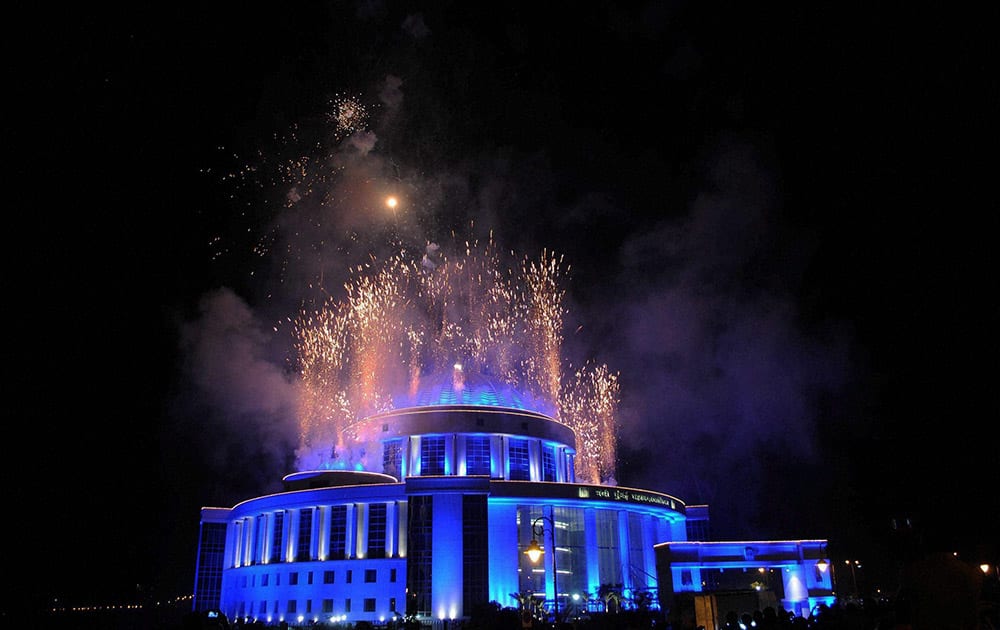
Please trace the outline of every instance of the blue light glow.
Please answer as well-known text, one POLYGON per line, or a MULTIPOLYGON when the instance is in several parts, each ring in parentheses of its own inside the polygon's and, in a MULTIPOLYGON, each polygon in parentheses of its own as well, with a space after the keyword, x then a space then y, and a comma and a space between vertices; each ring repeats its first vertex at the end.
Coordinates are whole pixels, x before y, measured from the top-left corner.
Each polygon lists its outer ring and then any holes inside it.
POLYGON ((480 374, 462 373, 462 380, 456 380, 451 372, 441 374, 421 377, 420 386, 414 394, 395 397, 394 404, 396 408, 448 405, 459 405, 507 408, 545 413, 551 415, 554 410, 554 406, 543 401, 532 400, 508 385, 480 374))

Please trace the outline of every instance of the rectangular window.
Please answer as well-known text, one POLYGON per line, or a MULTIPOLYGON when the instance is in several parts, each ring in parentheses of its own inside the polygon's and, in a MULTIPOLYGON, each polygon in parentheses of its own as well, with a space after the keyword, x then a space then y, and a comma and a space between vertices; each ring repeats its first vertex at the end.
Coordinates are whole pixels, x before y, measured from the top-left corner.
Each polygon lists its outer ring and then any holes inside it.
POLYGON ((376 602, 375 598, 364 598, 364 612, 375 612, 376 608, 376 602))
POLYGON ((395 583, 397 580, 397 569, 395 568, 391 568, 390 571, 390 582, 395 583))
POLYGON ((629 547, 629 560, 630 568, 641 576, 649 574, 645 562, 643 531, 642 523, 643 515, 630 513, 627 519, 627 531, 629 547))
POLYGON ((353 573, 351 569, 346 570, 346 583, 350 584, 352 581, 353 573))
POLYGON ((306 600, 305 605, 306 603, 306 608, 305 613, 309 615, 312 611, 312 600, 310 599, 311 600, 306 600))
POLYGON ((267 601, 262 599, 259 603, 259 607, 258 612, 259 615, 263 616, 267 614, 267 601))
POLYGON ((373 569, 366 569, 365 574, 364 581, 367 583, 375 583, 377 579, 377 570, 373 569))
POLYGON ((385 558, 386 537, 387 507, 385 503, 373 503, 368 505, 368 539, 367 556, 370 558, 385 558))
POLYGON ((445 440, 444 436, 425 436, 421 438, 421 475, 444 475, 445 446, 445 440))
POLYGON ((312 585, 313 583, 313 571, 309 571, 307 574, 307 584, 312 585))
MULTIPOLYGON (((567 508, 555 507, 553 511, 553 519, 556 524, 556 557, 558 572, 558 582, 561 592, 581 592, 587 589, 586 578, 587 572, 586 539, 584 528, 584 510, 579 508, 567 508)), ((635 575, 632 579, 639 579, 635 575)))
POLYGON ((312 522, 312 508, 306 508, 299 511, 300 516, 296 554, 296 561, 301 562, 309 561, 311 558, 310 550, 311 546, 312 522))
POLYGON ((403 451, 401 439, 385 440, 383 450, 383 472, 394 477, 400 481, 402 472, 401 468, 403 451))
POLYGON ((298 584, 298 572, 292 572, 290 573, 289 574, 289 585, 293 585, 293 586, 298 584))
POLYGON ((529 452, 527 440, 514 438, 510 438, 508 451, 509 453, 509 480, 530 480, 529 461, 529 452))
POLYGON ((322 599, 322 613, 333 613, 333 599, 322 599))
POLYGON ((389 600, 389 610, 392 612, 396 612, 396 598, 392 596, 389 600))
POLYGON ((554 446, 546 445, 542 449, 543 479, 545 481, 556 481, 556 471, 554 446))
POLYGON ((219 598, 221 591, 222 577, 225 561, 226 523, 206 523, 202 526, 198 549, 199 565, 195 588, 196 600, 201 609, 219 606, 219 598))
POLYGON ((351 600, 352 599, 349 598, 345 599, 345 605, 344 609, 345 613, 350 613, 351 611, 351 600))
POLYGON ((331 507, 331 522, 329 542, 329 558, 332 560, 341 560, 348 557, 346 552, 347 530, 347 506, 343 505, 331 507))
POLYGON ((468 610, 473 610, 488 602, 489 569, 488 538, 488 512, 486 495, 480 494, 462 496, 462 527, 463 569, 463 607, 468 610))
POLYGON ((275 563, 279 563, 284 561, 284 555, 282 552, 283 548, 282 544, 284 539, 284 512, 275 512, 274 517, 273 536, 272 541, 270 558, 270 562, 275 563))
POLYGON ((601 584, 622 584, 620 543, 618 515, 617 511, 609 510, 598 510, 596 514, 597 528, 598 559, 599 579, 601 584))
POLYGON ((293 614, 297 612, 297 601, 293 599, 288 601, 286 607, 287 608, 286 613, 289 614, 293 614))
POLYGON ((466 471, 468 475, 491 475, 490 464, 490 440, 489 436, 469 436, 466 440, 466 471))
POLYGON ((269 574, 264 574, 260 577, 262 578, 261 583, 261 587, 265 587, 269 585, 269 574))
POLYGON ((324 571, 323 584, 333 584, 335 580, 335 572, 331 570, 332 571, 324 571))
POLYGON ((414 495, 409 500, 407 537, 408 555, 406 563, 408 594, 405 604, 405 614, 410 615, 431 615, 432 558, 433 548, 432 526, 433 522, 433 495, 414 495))

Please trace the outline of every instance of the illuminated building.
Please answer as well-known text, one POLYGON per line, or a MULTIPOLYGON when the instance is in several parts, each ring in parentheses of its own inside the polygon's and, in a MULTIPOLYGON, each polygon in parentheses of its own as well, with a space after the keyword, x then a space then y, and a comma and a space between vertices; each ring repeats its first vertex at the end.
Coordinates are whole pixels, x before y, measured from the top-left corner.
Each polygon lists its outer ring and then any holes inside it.
POLYGON ((627 602, 647 593, 654 607, 677 592, 701 592, 707 574, 726 568, 780 568, 784 573, 782 606, 799 613, 817 603, 815 592, 831 593, 830 576, 811 569, 825 552, 825 541, 730 543, 687 542, 708 515, 703 505, 689 510, 682 500, 655 491, 577 482, 575 472, 576 438, 571 428, 536 410, 518 394, 485 378, 465 378, 459 388, 445 377, 423 388, 409 405, 367 418, 356 430, 381 450, 379 471, 331 470, 300 472, 285 476, 283 492, 249 499, 231 508, 203 508, 194 605, 198 611, 220 610, 228 617, 276 623, 382 622, 397 615, 413 615, 427 621, 468 617, 477 605, 495 602, 504 607, 519 607, 518 598, 544 602, 572 615, 577 595, 594 602, 611 588, 627 602), (537 566, 525 553, 534 540, 545 553, 537 566))

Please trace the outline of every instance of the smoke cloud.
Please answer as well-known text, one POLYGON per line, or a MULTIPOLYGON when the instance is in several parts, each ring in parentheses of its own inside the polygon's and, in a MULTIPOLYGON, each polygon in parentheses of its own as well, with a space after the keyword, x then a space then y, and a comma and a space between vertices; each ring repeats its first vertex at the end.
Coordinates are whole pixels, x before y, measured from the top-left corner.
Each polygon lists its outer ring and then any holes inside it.
POLYGON ((669 492, 689 502, 727 507, 712 516, 714 529, 731 537, 759 536, 777 499, 822 485, 818 428, 824 403, 848 386, 851 339, 835 326, 825 328, 821 338, 805 332, 793 292, 803 272, 796 238, 789 243, 778 226, 778 175, 755 145, 724 143, 709 161, 705 191, 697 196, 686 216, 662 221, 646 233, 629 235, 622 245, 616 282, 625 295, 591 316, 602 317, 613 338, 610 362, 622 369, 623 403, 620 426, 626 482, 669 492), (794 480, 779 476, 796 466, 800 469, 794 480), (802 470, 813 475, 807 484, 801 482, 802 470))
POLYGON ((197 318, 184 324, 181 331, 181 345, 185 355, 184 373, 196 399, 203 401, 201 406, 187 410, 189 415, 183 429, 195 434, 197 442, 206 449, 202 454, 209 466, 209 474, 215 475, 216 500, 228 502, 240 498, 227 495, 257 483, 256 490, 275 488, 281 477, 289 471, 287 466, 296 443, 298 428, 296 412, 297 386, 294 379, 283 369, 274 349, 275 338, 265 330, 248 304, 230 289, 222 288, 206 294, 201 299, 197 318))

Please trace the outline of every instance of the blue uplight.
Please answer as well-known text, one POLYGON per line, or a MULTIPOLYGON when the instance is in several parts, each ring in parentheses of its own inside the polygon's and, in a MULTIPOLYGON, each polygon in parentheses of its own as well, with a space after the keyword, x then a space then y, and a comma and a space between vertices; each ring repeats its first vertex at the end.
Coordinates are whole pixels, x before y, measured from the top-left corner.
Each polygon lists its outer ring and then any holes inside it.
POLYGON ((396 397, 393 404, 398 408, 459 405, 506 408, 538 412, 551 415, 553 405, 533 399, 530 395, 517 391, 514 387, 480 374, 462 371, 458 376, 453 371, 439 374, 423 376, 415 393, 396 397))

